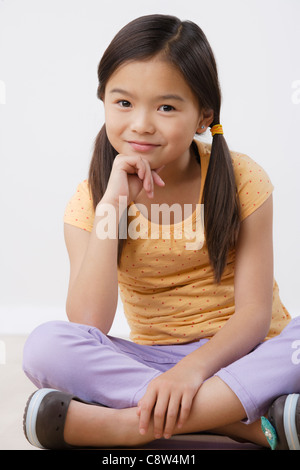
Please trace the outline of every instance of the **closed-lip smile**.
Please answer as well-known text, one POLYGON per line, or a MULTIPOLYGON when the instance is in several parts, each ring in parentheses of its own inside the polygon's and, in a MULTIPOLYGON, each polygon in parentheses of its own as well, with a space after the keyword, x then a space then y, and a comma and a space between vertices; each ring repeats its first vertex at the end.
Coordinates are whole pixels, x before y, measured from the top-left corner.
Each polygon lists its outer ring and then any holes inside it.
POLYGON ((159 146, 159 144, 154 144, 149 142, 141 141, 128 141, 128 142, 132 147, 134 149, 141 152, 145 152, 153 149, 159 146))

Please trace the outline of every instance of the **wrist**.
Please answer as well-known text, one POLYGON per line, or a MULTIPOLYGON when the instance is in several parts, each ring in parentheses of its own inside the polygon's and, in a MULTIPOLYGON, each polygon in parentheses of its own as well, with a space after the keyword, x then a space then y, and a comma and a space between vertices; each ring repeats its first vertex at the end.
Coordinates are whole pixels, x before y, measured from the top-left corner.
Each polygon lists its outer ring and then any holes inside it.
POLYGON ((113 239, 126 238, 127 236, 127 198, 120 196, 118 202, 114 199, 109 197, 105 194, 99 202, 96 207, 95 212, 95 221, 94 225, 97 236, 97 238, 102 239, 110 238, 113 239), (124 214, 126 217, 123 217, 124 214))
POLYGON ((178 362, 183 369, 188 368, 194 371, 198 378, 203 382, 213 375, 212 371, 209 368, 209 362, 207 357, 206 357, 204 345, 194 351, 190 353, 178 362))
POLYGON ((98 206, 102 206, 105 205, 109 208, 110 207, 115 210, 116 213, 121 216, 128 206, 129 205, 127 197, 125 196, 117 195, 119 196, 110 196, 109 194, 105 193, 102 198, 99 202, 96 209, 97 211, 98 206))
POLYGON ((199 349, 194 351, 190 353, 179 361, 175 367, 177 366, 183 369, 183 370, 187 370, 188 369, 193 371, 193 372, 200 380, 202 382, 207 379, 205 368, 202 359, 201 361, 200 351, 200 347, 199 349))

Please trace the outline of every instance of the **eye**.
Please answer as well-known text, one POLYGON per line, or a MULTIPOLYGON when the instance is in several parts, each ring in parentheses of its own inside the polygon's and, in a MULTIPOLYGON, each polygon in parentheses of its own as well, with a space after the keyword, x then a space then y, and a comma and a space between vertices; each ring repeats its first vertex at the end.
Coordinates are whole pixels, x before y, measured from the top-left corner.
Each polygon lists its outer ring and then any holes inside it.
POLYGON ((120 100, 116 103, 120 105, 120 107, 124 108, 128 108, 132 105, 131 104, 129 101, 125 100, 120 100))
POLYGON ((169 105, 163 105, 159 107, 160 112, 161 111, 166 112, 174 111, 176 109, 173 106, 169 105))

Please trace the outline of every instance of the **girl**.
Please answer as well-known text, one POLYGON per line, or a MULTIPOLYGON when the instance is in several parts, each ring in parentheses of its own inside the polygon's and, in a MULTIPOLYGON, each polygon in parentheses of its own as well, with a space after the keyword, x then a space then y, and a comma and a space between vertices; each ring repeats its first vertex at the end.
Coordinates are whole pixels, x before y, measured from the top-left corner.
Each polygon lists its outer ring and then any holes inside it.
POLYGON ((260 445, 275 448, 298 448, 300 374, 297 354, 299 318, 292 320, 279 299, 277 284, 273 279, 272 228, 272 184, 263 169, 247 156, 228 151, 220 121, 221 98, 215 60, 205 35, 194 23, 163 15, 152 15, 135 19, 118 33, 104 54, 99 66, 98 96, 104 103, 105 123, 96 139, 88 180, 80 183, 65 212, 65 238, 70 260, 70 278, 67 305, 68 322, 51 322, 40 326, 30 335, 24 350, 24 372, 40 389, 30 397, 25 410, 24 428, 27 439, 34 445, 48 448, 137 446, 161 437, 207 430, 249 440, 260 445), (131 331, 131 341, 108 336, 117 307, 118 285, 131 331), (150 213, 152 208, 169 209, 169 223, 151 219, 150 213), (195 135, 204 133, 209 126, 213 135, 211 147, 195 140, 195 135), (204 237, 197 223, 200 203, 204 205, 204 237), (190 216, 182 217, 183 210, 188 205, 193 208, 190 216), (194 234, 196 239, 191 250, 188 244, 194 234), (122 237, 117 230, 122 226, 122 237))

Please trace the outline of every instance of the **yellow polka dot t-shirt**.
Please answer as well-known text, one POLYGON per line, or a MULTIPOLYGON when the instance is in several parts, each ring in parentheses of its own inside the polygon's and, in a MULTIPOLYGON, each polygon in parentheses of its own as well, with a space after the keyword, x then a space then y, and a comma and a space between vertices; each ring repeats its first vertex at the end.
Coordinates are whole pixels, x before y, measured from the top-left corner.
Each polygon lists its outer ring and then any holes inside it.
MULTIPOLYGON (((184 218, 184 224, 160 225, 149 221, 134 204, 130 204, 128 212, 128 236, 125 241, 118 272, 119 288, 124 310, 131 332, 130 336, 133 341, 140 344, 177 344, 195 341, 201 338, 209 338, 218 332, 235 311, 234 298, 234 284, 235 250, 230 252, 220 284, 215 284, 204 236, 201 212, 197 211, 184 218)), ((231 152, 237 188, 240 200, 242 221, 264 203, 273 191, 273 185, 264 169, 249 157, 235 152, 231 152)), ((67 205, 64 217, 64 222, 92 232, 94 217, 93 205, 87 179, 78 185, 76 192, 67 205)), ((272 318, 268 339, 280 333, 291 319, 280 299, 278 285, 274 279, 272 318)), ((200 203, 210 156, 210 145, 197 142, 201 163, 201 182, 200 203)))

